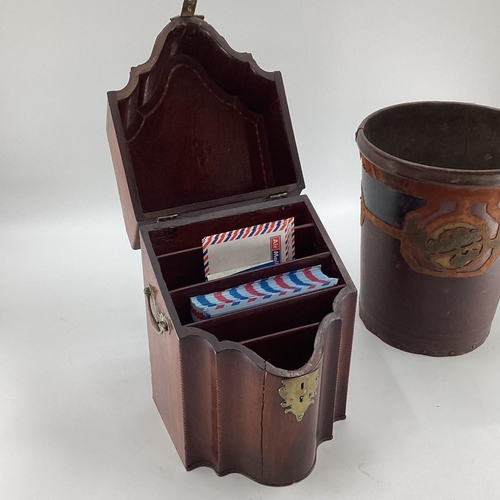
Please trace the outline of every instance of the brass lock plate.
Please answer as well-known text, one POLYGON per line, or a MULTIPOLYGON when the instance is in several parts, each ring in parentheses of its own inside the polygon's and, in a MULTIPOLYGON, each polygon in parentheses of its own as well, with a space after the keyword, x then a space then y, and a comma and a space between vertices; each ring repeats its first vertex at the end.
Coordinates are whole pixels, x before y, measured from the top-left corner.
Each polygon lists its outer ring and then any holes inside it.
POLYGON ((285 408, 284 413, 293 413, 296 417, 297 421, 301 421, 306 411, 314 401, 313 397, 317 395, 317 390, 319 382, 319 369, 300 377, 282 380, 282 385, 279 389, 279 394, 285 401, 280 404, 285 408))

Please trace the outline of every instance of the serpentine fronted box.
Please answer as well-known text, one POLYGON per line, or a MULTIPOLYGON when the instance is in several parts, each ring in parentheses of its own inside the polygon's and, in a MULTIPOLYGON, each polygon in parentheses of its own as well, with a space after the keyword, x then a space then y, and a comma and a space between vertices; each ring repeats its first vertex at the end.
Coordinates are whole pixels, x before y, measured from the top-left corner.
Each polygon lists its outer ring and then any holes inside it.
POLYGON ((280 72, 263 72, 249 54, 236 53, 211 26, 190 12, 172 20, 158 36, 149 60, 131 71, 130 80, 123 90, 109 92, 107 130, 127 231, 133 248, 142 252, 154 400, 185 468, 212 467, 220 476, 235 471, 268 485, 286 485, 303 479, 313 469, 318 444, 332 438, 333 422, 345 418, 347 389, 357 291, 307 196, 299 195, 304 185, 280 72), (295 219, 296 260, 211 281, 205 282, 201 241, 204 236, 290 217, 295 219), (340 280, 331 288, 193 323, 188 302, 191 297, 313 265, 320 265, 323 272, 340 280))

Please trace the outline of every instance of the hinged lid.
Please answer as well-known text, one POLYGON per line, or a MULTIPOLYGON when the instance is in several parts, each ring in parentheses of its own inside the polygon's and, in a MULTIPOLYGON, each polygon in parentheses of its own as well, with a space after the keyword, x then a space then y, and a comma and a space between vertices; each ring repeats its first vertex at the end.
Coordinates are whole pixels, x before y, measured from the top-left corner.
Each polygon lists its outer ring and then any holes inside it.
POLYGON ((257 65, 250 54, 234 52, 217 32, 199 17, 181 16, 172 20, 158 36, 149 61, 131 70, 129 82, 122 90, 108 92, 108 117, 107 130, 128 234, 134 249, 139 247, 138 226, 143 223, 200 210, 248 201, 262 201, 272 197, 297 195, 305 187, 280 72, 264 72, 257 65))

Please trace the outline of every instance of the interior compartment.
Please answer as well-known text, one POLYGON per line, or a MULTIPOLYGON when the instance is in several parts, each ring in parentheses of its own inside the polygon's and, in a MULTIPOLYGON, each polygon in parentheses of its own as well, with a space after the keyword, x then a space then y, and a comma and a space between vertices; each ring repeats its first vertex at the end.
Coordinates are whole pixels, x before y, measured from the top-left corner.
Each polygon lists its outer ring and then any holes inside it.
POLYGON ((252 350, 264 359, 277 367, 289 370, 298 369, 306 363, 312 354, 317 331, 321 320, 328 314, 332 312, 332 305, 333 301, 344 285, 338 285, 332 288, 316 291, 302 296, 294 297, 217 317, 187 325, 205 330, 213 334, 221 341, 228 340, 238 342, 252 350))
POLYGON ((283 369, 292 370, 298 369, 306 363, 310 358, 313 352, 314 346, 314 340, 319 326, 319 322, 283 331, 242 342, 242 344, 251 349, 268 362, 283 369))
POLYGON ((242 342, 318 322, 319 323, 328 313, 332 312, 332 302, 344 285, 338 285, 331 288, 312 292, 304 295, 285 299, 281 301, 274 302, 239 311, 222 316, 205 320, 187 325, 205 330, 213 334, 221 341, 228 340, 236 342, 242 342))
MULTIPOLYGON (((205 282, 202 248, 201 245, 197 247, 178 251, 163 255, 158 259, 162 270, 162 273, 169 289, 173 290, 205 282)), ((295 260, 299 260, 322 252, 325 248, 315 239, 315 226, 311 224, 295 227, 295 260)), ((264 277, 271 276, 299 268, 294 267, 288 268, 284 263, 267 268, 272 274, 264 274, 260 277, 264 277)), ((254 279, 245 277, 246 282, 254 279)), ((220 279, 210 281, 220 283, 220 279)), ((243 276, 244 272, 238 275, 243 276)), ((307 267, 307 264, 301 267, 307 267)))
POLYGON ((234 211, 232 215, 206 216, 193 217, 189 224, 178 224, 177 220, 169 226, 168 221, 148 233, 164 279, 180 323, 186 327, 198 328, 211 333, 221 341, 229 340, 243 344, 276 366, 286 369, 297 369, 307 361, 312 353, 318 325, 326 315, 332 312, 333 301, 345 283, 332 254, 305 202, 291 202, 272 205, 241 213, 234 211), (295 260, 210 281, 205 281, 201 243, 204 236, 281 219, 295 217, 295 260), (222 290, 257 280, 319 264, 323 273, 339 279, 339 283, 332 288, 316 290, 306 294, 256 306, 248 309, 232 312, 222 316, 197 322, 192 321, 190 310, 190 297, 222 290))
MULTIPOLYGON (((300 226, 315 223, 312 216, 304 203, 289 203, 285 201, 281 204, 270 207, 256 209, 252 210, 250 205, 248 211, 243 213, 235 211, 233 215, 227 215, 223 217, 208 213, 197 218, 193 217, 191 224, 179 225, 166 223, 160 227, 148 233, 155 253, 158 257, 178 251, 201 247, 202 238, 209 235, 222 232, 287 218, 294 217, 296 230, 300 226)), ((322 238, 315 238, 315 243, 321 244, 322 238)), ((323 249, 318 251, 323 251, 326 247, 323 242, 323 249)), ((296 239, 296 245, 301 243, 296 239)))
POLYGON ((297 259, 292 261, 248 272, 244 272, 224 278, 208 281, 204 281, 193 285, 180 288, 171 292, 171 297, 182 324, 188 324, 192 322, 190 311, 190 297, 220 291, 243 284, 284 273, 316 265, 321 265, 322 272, 331 277, 339 277, 339 284, 343 284, 336 266, 331 256, 328 252, 322 253, 297 259))

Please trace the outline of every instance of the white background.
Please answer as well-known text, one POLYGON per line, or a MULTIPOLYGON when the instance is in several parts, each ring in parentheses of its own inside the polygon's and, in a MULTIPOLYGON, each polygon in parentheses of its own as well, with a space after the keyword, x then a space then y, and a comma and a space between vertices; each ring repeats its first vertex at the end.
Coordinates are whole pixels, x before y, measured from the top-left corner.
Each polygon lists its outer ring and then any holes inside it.
MULTIPOLYGON (((128 79, 128 69, 148 59, 156 35, 180 9, 182 1, 52 0, 3 0, 0 10, 0 496, 4 499, 255 499, 500 499, 500 323, 497 319, 488 342, 476 352, 458 358, 436 359, 411 355, 389 347, 367 332, 358 319, 355 331, 347 420, 336 424, 334 440, 319 446, 317 464, 310 477, 291 487, 269 488, 236 474, 219 478, 208 468, 185 472, 151 399, 140 254, 129 249, 105 135, 106 90, 123 88, 128 79)), ((263 69, 282 71, 309 197, 314 203, 353 278, 359 285, 359 159, 354 139, 355 129, 366 115, 386 105, 413 100, 459 100, 500 107, 500 3, 496 0, 424 0, 276 1, 199 0, 198 9, 237 51, 250 51, 263 69)))

